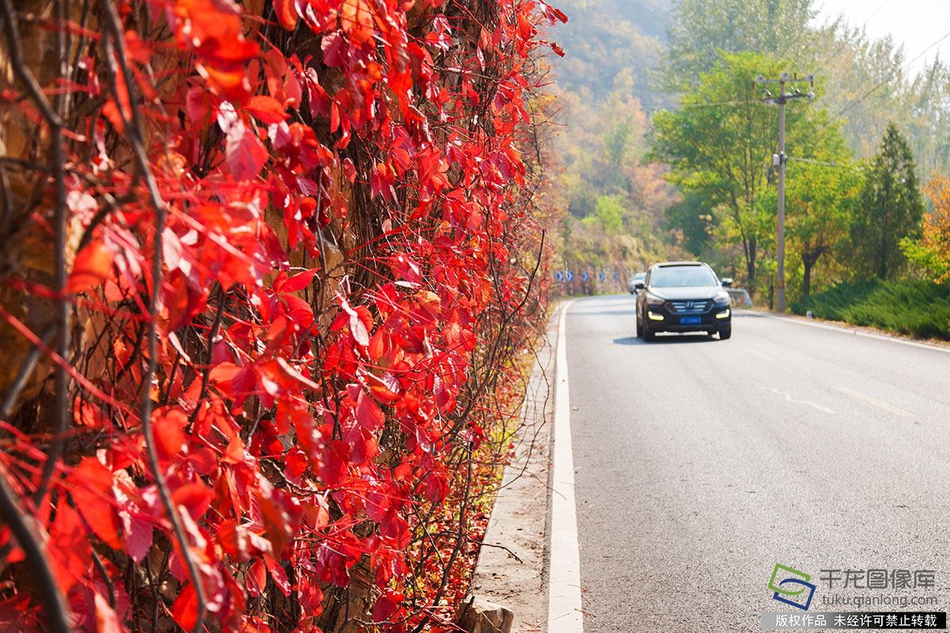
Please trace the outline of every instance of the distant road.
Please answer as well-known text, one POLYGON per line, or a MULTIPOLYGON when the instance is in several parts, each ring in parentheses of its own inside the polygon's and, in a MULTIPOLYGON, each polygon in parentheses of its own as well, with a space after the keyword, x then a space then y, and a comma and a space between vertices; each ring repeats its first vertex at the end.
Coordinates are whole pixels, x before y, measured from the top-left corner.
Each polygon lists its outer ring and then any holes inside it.
MULTIPOLYGON (((781 563, 817 576, 823 568, 934 570, 937 589, 901 595, 937 596, 939 605, 915 610, 946 611, 950 605, 950 353, 749 313, 736 313, 731 341, 679 336, 646 343, 635 337, 634 299, 628 295, 575 300, 567 315, 567 347, 581 580, 586 633, 758 631, 761 612, 795 610, 774 601, 767 587, 774 564, 781 563)), ((894 607, 847 608, 822 606, 817 601, 833 592, 820 585, 811 611, 893 611, 894 607)))

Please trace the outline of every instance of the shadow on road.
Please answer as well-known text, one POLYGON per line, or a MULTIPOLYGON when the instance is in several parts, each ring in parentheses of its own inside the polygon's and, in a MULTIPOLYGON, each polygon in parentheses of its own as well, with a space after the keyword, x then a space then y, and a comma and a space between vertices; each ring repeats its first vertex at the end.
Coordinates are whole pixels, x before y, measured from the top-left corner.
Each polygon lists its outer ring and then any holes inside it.
POLYGON ((618 309, 606 310, 593 308, 584 310, 585 309, 571 309, 568 316, 577 316, 582 315, 591 316, 614 315, 622 315, 635 316, 636 312, 634 307, 624 310, 618 309))
POLYGON ((613 339, 613 344, 617 345, 632 346, 672 344, 693 344, 710 343, 718 340, 715 338, 711 338, 703 334, 658 334, 654 342, 647 342, 634 336, 613 339))

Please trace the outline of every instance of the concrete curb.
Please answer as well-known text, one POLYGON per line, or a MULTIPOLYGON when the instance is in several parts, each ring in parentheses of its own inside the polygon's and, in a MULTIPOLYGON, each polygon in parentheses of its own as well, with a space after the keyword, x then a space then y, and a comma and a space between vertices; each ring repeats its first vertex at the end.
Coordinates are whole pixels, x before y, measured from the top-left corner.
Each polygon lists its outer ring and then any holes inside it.
POLYGON ((550 447, 552 427, 555 356, 559 310, 548 323, 546 334, 540 345, 522 411, 520 428, 516 435, 514 456, 505 469, 500 490, 497 494, 474 574, 470 593, 478 598, 504 606, 514 613, 512 633, 545 633, 548 610, 547 583, 547 552, 551 463, 550 447))

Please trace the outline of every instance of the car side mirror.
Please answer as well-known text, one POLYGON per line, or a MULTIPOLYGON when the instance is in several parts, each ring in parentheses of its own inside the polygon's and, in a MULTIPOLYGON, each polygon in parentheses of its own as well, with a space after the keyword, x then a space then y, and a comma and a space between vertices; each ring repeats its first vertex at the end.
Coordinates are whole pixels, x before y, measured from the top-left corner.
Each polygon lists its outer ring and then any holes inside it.
POLYGON ((731 287, 733 283, 733 279, 731 278, 722 278, 721 283, 722 287, 727 288, 731 287))
POLYGON ((645 289, 645 285, 642 281, 640 282, 636 282, 634 286, 636 290, 640 290, 645 289))

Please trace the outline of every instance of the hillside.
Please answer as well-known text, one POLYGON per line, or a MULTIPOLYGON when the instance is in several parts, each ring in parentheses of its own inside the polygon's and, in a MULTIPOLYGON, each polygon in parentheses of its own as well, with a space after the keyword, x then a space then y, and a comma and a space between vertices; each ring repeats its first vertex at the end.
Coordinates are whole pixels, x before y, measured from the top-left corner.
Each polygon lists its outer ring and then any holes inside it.
POLYGON ((552 59, 551 63, 558 86, 562 91, 579 94, 600 102, 613 90, 616 76, 629 69, 634 73, 633 94, 646 105, 654 104, 656 97, 650 88, 650 72, 661 60, 672 11, 672 0, 563 0, 558 6, 569 16, 569 23, 556 31, 555 38, 565 51, 565 57, 552 59))

